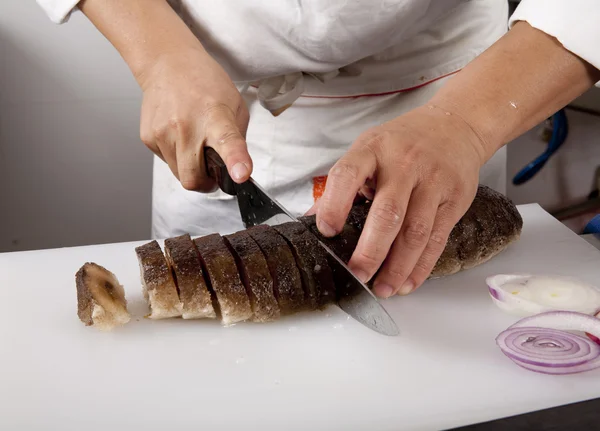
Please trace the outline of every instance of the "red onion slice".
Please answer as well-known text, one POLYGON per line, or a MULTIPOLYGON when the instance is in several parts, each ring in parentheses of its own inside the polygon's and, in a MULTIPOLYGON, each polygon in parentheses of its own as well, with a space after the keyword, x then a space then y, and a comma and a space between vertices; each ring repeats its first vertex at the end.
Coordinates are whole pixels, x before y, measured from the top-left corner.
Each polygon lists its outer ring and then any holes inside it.
MULTIPOLYGON (((586 335, 595 342, 600 345, 600 338, 593 335, 587 332, 586 331, 586 335)), ((600 310, 595 316, 596 318, 600 319, 600 310)))
POLYGON ((509 274, 499 274, 487 278, 486 281, 492 301, 502 310, 513 315, 524 316, 529 316, 549 311, 559 310, 572 311, 588 314, 596 313, 600 308, 600 289, 573 277, 553 275, 509 274))
POLYGON ((593 336, 600 337, 600 319, 583 313, 562 311, 554 311, 540 314, 522 319, 498 335, 495 341, 504 354, 519 366, 532 371, 549 374, 572 374, 592 370, 600 367, 600 346, 587 338, 566 331, 578 331, 587 332, 593 336))
POLYGON ((566 331, 576 331, 587 332, 595 336, 600 337, 600 319, 590 315, 578 312, 562 311, 551 311, 524 318, 509 327, 511 328, 522 327, 540 327, 566 331))

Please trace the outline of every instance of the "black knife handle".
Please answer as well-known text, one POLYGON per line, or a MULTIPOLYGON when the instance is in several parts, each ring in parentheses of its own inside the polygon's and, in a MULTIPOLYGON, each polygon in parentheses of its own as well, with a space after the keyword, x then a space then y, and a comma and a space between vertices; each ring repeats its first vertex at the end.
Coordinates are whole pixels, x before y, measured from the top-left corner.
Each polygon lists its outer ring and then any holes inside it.
POLYGON ((234 196, 236 195, 236 189, 235 184, 229 174, 226 166, 219 154, 212 147, 204 146, 204 157, 207 174, 216 181, 220 189, 227 194, 234 196))

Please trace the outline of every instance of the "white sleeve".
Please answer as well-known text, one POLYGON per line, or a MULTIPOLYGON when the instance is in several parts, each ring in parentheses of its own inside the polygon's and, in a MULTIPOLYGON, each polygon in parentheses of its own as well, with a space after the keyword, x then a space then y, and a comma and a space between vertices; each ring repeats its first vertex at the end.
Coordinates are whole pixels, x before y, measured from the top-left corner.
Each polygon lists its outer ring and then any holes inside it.
POLYGON ((46 13, 53 23, 62 24, 68 21, 69 17, 76 7, 81 0, 36 0, 38 4, 46 13))
POLYGON ((522 0, 509 20, 509 29, 518 21, 526 21, 532 26, 557 39, 565 48, 600 70, 600 0, 522 0))

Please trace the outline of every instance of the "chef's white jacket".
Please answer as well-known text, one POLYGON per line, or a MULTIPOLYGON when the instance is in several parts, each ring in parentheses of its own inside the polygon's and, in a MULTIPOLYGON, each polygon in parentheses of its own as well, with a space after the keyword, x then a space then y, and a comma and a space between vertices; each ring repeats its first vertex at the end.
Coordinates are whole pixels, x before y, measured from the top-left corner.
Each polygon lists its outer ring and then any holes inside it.
MULTIPOLYGON (((594 42, 600 41, 600 0, 523 0, 509 21, 507 0, 364 0, 342 1, 320 0, 168 0, 211 55, 225 68, 244 96, 250 112, 250 123, 247 135, 249 150, 255 165, 254 178, 297 215, 307 210, 322 190, 323 177, 361 132, 422 104, 443 84, 448 76, 458 71, 500 37, 517 20, 523 20, 558 39, 567 48, 600 69, 600 52, 594 42), (289 108, 277 117, 270 115, 291 104, 289 108)), ((184 190, 161 160, 156 159, 154 170, 153 210, 153 236, 162 238, 187 233, 198 235, 216 231, 228 233, 242 228, 235 202, 222 193, 200 194, 184 190)), ((480 181, 500 191, 505 192, 505 152, 503 148, 482 170, 480 181)), ((64 23, 76 9, 78 0, 37 0, 53 22, 64 23)))

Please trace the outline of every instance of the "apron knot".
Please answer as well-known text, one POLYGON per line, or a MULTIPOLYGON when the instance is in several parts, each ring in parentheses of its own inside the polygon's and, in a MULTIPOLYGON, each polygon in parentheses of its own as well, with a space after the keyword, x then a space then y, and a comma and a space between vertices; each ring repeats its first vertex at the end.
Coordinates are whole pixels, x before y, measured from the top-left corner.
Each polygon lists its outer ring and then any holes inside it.
MULTIPOLYGON (((261 106, 269 111, 275 117, 279 115, 292 105, 303 93, 305 88, 305 75, 312 77, 324 84, 336 77, 340 74, 340 68, 332 71, 323 73, 313 73, 297 72, 289 74, 276 76, 261 80, 258 84, 258 92, 257 96, 261 106)), ((353 71, 355 75, 361 72, 353 71)))

